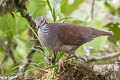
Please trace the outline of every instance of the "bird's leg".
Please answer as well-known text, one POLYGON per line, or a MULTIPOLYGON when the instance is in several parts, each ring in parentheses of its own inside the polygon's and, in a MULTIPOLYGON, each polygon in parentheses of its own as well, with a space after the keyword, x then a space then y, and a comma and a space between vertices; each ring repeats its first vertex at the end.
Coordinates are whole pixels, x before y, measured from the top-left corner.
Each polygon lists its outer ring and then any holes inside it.
POLYGON ((83 61, 86 62, 86 59, 82 57, 77 55, 74 53, 70 53, 66 58, 66 60, 68 60, 74 57, 83 61))
POLYGON ((76 57, 75 53, 70 53, 66 58, 66 60, 68 60, 74 57, 76 57))
POLYGON ((70 53, 65 59, 61 59, 60 63, 61 63, 63 71, 64 69, 65 71, 64 62, 76 56, 75 53, 70 53))
POLYGON ((84 57, 79 56, 74 53, 70 53, 66 58, 66 60, 68 60, 74 57, 83 61, 86 62, 86 59, 82 58, 84 57))
POLYGON ((54 53, 51 60, 52 65, 54 65, 56 60, 57 55, 57 51, 54 51, 54 53))
POLYGON ((60 61, 61 66, 59 66, 59 71, 65 70, 64 64, 64 60, 62 58, 60 61))

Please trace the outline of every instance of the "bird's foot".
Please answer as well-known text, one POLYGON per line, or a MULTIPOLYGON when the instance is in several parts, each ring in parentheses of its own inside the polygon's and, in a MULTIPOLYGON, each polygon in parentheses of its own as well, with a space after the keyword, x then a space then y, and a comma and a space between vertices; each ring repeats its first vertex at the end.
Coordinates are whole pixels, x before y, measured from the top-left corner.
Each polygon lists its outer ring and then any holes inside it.
POLYGON ((62 58, 60 61, 59 71, 61 72, 63 69, 65 71, 66 70, 64 64, 64 60, 62 58))
POLYGON ((60 62, 60 64, 59 71, 64 70, 65 72, 66 68, 65 70, 65 64, 64 63, 68 61, 70 59, 76 56, 75 55, 75 54, 72 53, 68 55, 65 59, 61 59, 60 62))
POLYGON ((65 70, 65 64, 64 63, 68 61, 70 59, 74 57, 79 60, 84 62, 88 62, 88 59, 86 58, 84 58, 75 54, 76 53, 70 53, 65 59, 61 59, 60 62, 59 71, 64 70, 65 72, 66 68, 65 70))

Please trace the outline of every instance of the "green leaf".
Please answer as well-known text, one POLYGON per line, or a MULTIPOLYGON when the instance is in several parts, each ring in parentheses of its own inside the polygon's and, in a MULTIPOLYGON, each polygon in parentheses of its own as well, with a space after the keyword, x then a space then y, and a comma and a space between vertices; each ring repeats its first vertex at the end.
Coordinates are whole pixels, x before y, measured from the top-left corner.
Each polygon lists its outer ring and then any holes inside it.
POLYGON ((4 15, 0 17, 0 23, 1 21, 0 26, 0 30, 5 34, 9 36, 13 36, 15 34, 16 28, 15 29, 16 22, 14 18, 9 14, 5 15, 4 15))
POLYGON ((51 13, 53 18, 54 22, 56 22, 56 18, 57 16, 55 6, 56 2, 54 0, 53 2, 48 0, 47 1, 47 3, 51 13), (54 4, 52 7, 51 4, 54 4))
POLYGON ((53 12, 52 13, 54 21, 55 23, 56 21, 56 14, 54 6, 53 8, 53 12))
POLYGON ((76 24, 82 24, 84 22, 80 20, 75 20, 71 23, 76 24))
POLYGON ((66 9, 68 5, 68 0, 62 0, 61 12, 64 13, 66 13, 66 9))
MULTIPOLYGON (((28 23, 25 18, 24 18, 18 13, 14 13, 15 18, 16 22, 15 28, 16 30, 15 29, 16 33, 15 31, 16 34, 22 34, 26 29, 27 31, 28 26, 27 28, 28 23)), ((14 31, 13 30, 13 32, 14 32, 14 31)))
POLYGON ((29 12, 30 13, 31 13, 34 18, 37 18, 39 16, 46 16, 47 10, 46 8, 45 8, 47 4, 46 5, 46 0, 30 0, 29 5, 28 3, 27 8, 29 12))
POLYGON ((75 10, 78 9, 78 8, 80 5, 81 4, 85 1, 83 0, 74 0, 74 3, 69 5, 68 2, 68 0, 62 0, 63 2, 61 3, 63 3, 61 7, 61 12, 68 16, 69 15, 75 10))
POLYGON ((113 15, 115 15, 115 14, 117 10, 111 5, 107 2, 104 3, 107 10, 109 12, 113 15))
POLYGON ((111 23, 113 22, 109 23, 105 26, 108 28, 109 28, 109 30, 113 32, 113 36, 109 38, 111 40, 109 41, 117 42, 115 41, 120 41, 120 23, 111 23))
POLYGON ((55 65, 47 67, 47 69, 52 69, 58 67, 58 65, 55 65))
POLYGON ((50 0, 47 0, 47 3, 49 8, 52 14, 52 11, 53 13, 51 5, 49 1, 50 0))
POLYGON ((24 26, 27 24, 27 23, 25 19, 21 17, 21 15, 17 13, 14 13, 14 16, 16 17, 14 17, 9 14, 5 15, 1 17, 0 18, 0 23, 1 21, 0 25, 0 29, 2 32, 2 34, 0 34, 0 35, 4 34, 5 34, 12 37, 15 35, 20 34, 25 30, 28 28, 24 26))

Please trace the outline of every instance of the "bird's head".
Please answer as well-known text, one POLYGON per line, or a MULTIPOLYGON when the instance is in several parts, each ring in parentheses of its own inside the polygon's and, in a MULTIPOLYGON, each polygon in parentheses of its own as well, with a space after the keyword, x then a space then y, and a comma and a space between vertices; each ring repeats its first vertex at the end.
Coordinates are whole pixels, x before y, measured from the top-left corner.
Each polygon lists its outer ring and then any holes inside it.
POLYGON ((39 29, 43 28, 41 27, 48 23, 45 18, 44 16, 40 16, 35 20, 37 27, 37 29, 41 28, 39 29))

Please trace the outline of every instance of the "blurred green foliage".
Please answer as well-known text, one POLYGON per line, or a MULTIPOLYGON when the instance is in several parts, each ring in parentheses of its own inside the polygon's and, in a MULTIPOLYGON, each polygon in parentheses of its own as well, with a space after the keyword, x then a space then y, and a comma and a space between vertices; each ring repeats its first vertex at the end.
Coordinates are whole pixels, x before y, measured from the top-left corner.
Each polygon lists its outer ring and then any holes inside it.
MULTIPOLYGON (((102 0, 94 0, 96 1, 95 3, 96 9, 94 9, 94 18, 95 19, 91 20, 91 10, 92 0, 30 0, 27 5, 27 10, 28 8, 29 13, 31 13, 34 18, 37 18, 39 16, 45 16, 48 20, 50 22, 59 22, 59 20, 61 20, 60 22, 64 22, 75 24, 88 26, 96 28, 102 30, 108 29, 114 33, 114 36, 109 39, 111 41, 108 41, 106 37, 102 37, 98 38, 93 41, 82 46, 75 52, 78 54, 84 56, 84 52, 83 46, 92 46, 94 51, 92 53, 91 51, 91 56, 100 56, 101 54, 100 50, 102 52, 107 41, 108 42, 111 44, 115 44, 120 41, 120 23, 117 21, 116 23, 113 19, 112 21, 107 23, 107 24, 104 23, 104 19, 108 19, 110 20, 112 19, 107 16, 109 15, 114 17, 114 16, 119 18, 120 13, 119 8, 120 10, 120 4, 118 4, 119 0, 117 0, 114 2, 115 0, 111 0, 107 2, 108 1, 102 0), (114 5, 115 4, 117 4, 117 5, 118 6, 114 5), (115 23, 112 22, 114 21, 115 23)), ((32 45, 33 41, 31 41, 31 37, 29 36, 28 35, 28 31, 29 25, 27 21, 22 17, 21 16, 19 12, 14 12, 11 14, 9 13, 2 16, 0 16, 0 60, 2 60, 2 59, 5 54, 8 42, 7 37, 11 37, 10 38, 12 42, 12 48, 15 58, 19 64, 18 66, 15 66, 10 56, 7 59, 2 66, 2 69, 0 69, 0 73, 1 75, 5 74, 6 75, 10 75, 18 71, 17 69, 25 64, 25 59, 32 45)), ((27 72, 29 73, 37 72, 35 71, 39 70, 39 67, 43 67, 47 68, 48 61, 47 58, 50 54, 47 50, 44 54, 44 55, 38 50, 36 49, 37 52, 33 55, 31 66, 29 68, 27 72)), ((66 54, 60 53, 57 58, 57 60, 58 62, 60 58, 65 58, 66 54)), ((109 46, 110 47, 108 48, 115 49, 111 47, 113 46, 109 46)))
POLYGON ((113 42, 120 41, 120 23, 112 23, 112 22, 106 25, 106 27, 108 27, 110 31, 112 31, 114 34, 112 38, 109 39, 113 42))

